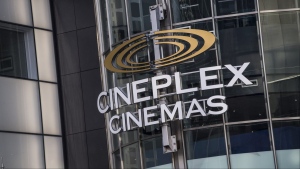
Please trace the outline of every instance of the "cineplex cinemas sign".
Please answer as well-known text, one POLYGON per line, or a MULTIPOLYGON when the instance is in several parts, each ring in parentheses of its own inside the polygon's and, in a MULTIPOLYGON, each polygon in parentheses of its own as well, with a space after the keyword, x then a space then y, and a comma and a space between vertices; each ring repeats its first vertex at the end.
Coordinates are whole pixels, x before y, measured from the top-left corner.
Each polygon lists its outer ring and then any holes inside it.
MULTIPOLYGON (((105 60, 105 67, 109 70, 116 73, 133 73, 149 71, 156 71, 164 67, 169 66, 198 57, 202 53, 209 49, 215 42, 215 38, 213 34, 207 31, 192 29, 177 29, 173 30, 158 31, 150 35, 140 35, 125 42, 117 47, 109 53, 105 60), (135 62, 130 58, 139 51, 146 47, 149 41, 148 37, 156 41, 155 44, 171 44, 178 47, 177 52, 169 56, 150 62, 135 62), (204 44, 199 45, 196 36, 198 36, 204 40, 204 44), (176 41, 169 41, 171 39, 176 41)), ((252 82, 247 79, 243 74, 250 63, 247 62, 242 65, 232 65, 228 64, 223 66, 203 67, 199 68, 200 87, 182 88, 182 80, 180 71, 170 75, 158 73, 156 76, 135 81, 126 84, 126 87, 115 87, 100 93, 98 97, 97 104, 99 112, 103 114, 127 105, 137 104, 155 99, 161 100, 169 94, 159 92, 169 87, 173 86, 177 95, 207 90, 217 89, 227 87, 232 87, 238 80, 247 85, 252 85, 252 82), (209 80, 216 80, 220 78, 218 72, 222 69, 227 69, 232 73, 233 77, 228 84, 219 84, 209 85, 209 80), (146 87, 149 83, 152 90, 150 94, 146 87)), ((124 131, 131 130, 137 127, 144 127, 167 122, 167 121, 187 119, 194 115, 208 116, 209 115, 219 115, 225 113, 228 107, 225 101, 225 96, 220 95, 216 95, 202 100, 192 99, 189 101, 178 101, 174 104, 168 104, 166 101, 154 106, 144 107, 134 112, 120 112, 109 119, 110 131, 114 134, 124 131), (160 119, 155 118, 160 115, 160 119)))

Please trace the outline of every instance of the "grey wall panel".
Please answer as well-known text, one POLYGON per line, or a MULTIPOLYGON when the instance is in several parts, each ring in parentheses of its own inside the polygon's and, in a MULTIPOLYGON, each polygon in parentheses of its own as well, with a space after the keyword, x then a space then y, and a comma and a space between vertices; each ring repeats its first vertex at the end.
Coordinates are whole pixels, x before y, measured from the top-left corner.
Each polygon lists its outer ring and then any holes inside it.
POLYGON ((108 155, 107 149, 106 147, 107 143, 106 138, 106 133, 105 129, 99 129, 101 130, 90 131, 92 132, 87 132, 87 141, 88 149, 89 163, 89 167, 92 168, 101 168, 105 169, 109 168, 108 155))
POLYGON ((95 19, 94 8, 94 4, 93 0, 74 0, 75 11, 76 21, 77 29, 80 29, 88 27, 95 26, 95 19))
POLYGON ((76 25, 74 8, 74 4, 73 0, 53 0, 55 17, 56 23, 56 29, 57 33, 61 33, 71 31, 76 29, 76 25))
POLYGON ((83 96, 84 102, 85 120, 86 126, 86 130, 92 130, 102 128, 106 127, 105 126, 105 124, 104 115, 99 113, 96 102, 98 96, 101 91, 100 73, 100 69, 94 69, 94 70, 83 72, 81 73, 82 81, 83 96))
POLYGON ((70 32, 58 35, 58 41, 59 55, 60 61, 61 75, 64 75, 79 72, 80 70, 80 65, 78 53, 77 36, 76 31, 72 31, 74 32, 70 32))
POLYGON ((82 96, 81 83, 80 74, 78 73, 79 74, 75 74, 64 76, 62 76, 62 87, 63 95, 64 111, 67 123, 66 129, 67 134, 69 134, 81 132, 85 131, 84 117, 82 96))
POLYGON ((78 169, 88 168, 88 156, 86 144, 86 134, 84 133, 78 133, 80 134, 76 134, 67 136, 67 142, 68 158, 69 168, 75 169, 79 168, 78 169))
POLYGON ((52 12, 56 27, 54 29, 57 38, 55 42, 58 48, 58 58, 60 66, 60 71, 56 73, 61 77, 61 83, 64 123, 64 147, 67 151, 65 152, 67 161, 65 162, 67 168, 109 168, 108 156, 106 140, 105 120, 103 115, 98 112, 96 103, 98 95, 101 91, 99 64, 95 21, 93 0, 52 0, 50 2, 53 8, 52 12))
POLYGON ((80 63, 81 71, 97 68, 99 67, 98 49, 97 44, 96 29, 96 27, 92 27, 90 28, 82 29, 77 31, 78 41, 78 47, 79 51, 80 63))

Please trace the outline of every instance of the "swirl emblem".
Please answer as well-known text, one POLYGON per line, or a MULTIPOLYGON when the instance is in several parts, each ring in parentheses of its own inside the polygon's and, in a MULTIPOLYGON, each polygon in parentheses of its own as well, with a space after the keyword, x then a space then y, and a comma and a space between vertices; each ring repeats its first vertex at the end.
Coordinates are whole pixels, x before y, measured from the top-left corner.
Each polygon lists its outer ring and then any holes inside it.
POLYGON ((174 45, 178 47, 178 51, 172 55, 150 62, 136 62, 131 59, 136 53, 148 47, 147 35, 144 34, 134 37, 118 46, 108 54, 104 62, 105 67, 109 70, 113 72, 120 73, 131 73, 144 72, 153 69, 153 67, 158 68, 169 66, 183 62, 193 58, 199 55, 209 49, 215 42, 215 36, 211 33, 207 31, 195 29, 175 29, 171 30, 155 31, 150 37, 157 41, 156 45, 174 45), (193 37, 202 38, 204 42, 202 46, 200 46, 199 41, 193 37), (177 35, 169 35, 173 33, 177 35))

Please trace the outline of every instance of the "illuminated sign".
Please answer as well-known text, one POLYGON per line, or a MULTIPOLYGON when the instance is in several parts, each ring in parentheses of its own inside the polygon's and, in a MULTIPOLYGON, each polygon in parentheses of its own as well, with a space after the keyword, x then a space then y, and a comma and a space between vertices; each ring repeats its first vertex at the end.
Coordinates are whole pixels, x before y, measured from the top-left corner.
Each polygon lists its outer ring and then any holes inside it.
MULTIPOLYGON (((232 87, 238 80, 247 85, 252 85, 252 82, 247 79, 243 74, 250 63, 248 61, 242 65, 235 66, 229 65, 208 67, 199 69, 200 84, 202 88, 196 87, 182 89, 181 72, 175 72, 174 75, 160 75, 131 82, 126 84, 123 88, 117 87, 101 92, 98 97, 97 103, 98 109, 100 113, 106 113, 124 106, 134 104, 150 101, 154 99, 160 99, 166 97, 166 95, 161 95, 160 91, 171 86, 175 86, 175 94, 182 94, 200 91, 216 89, 227 87, 232 87), (217 71, 222 69, 227 69, 232 73, 233 77, 228 84, 219 84, 209 85, 207 81, 219 79, 217 71), (148 92, 144 84, 151 84, 152 93, 148 96, 141 96, 148 92), (210 75, 206 75, 208 71, 210 75)), ((207 31, 191 29, 178 29, 174 30, 156 31, 151 36, 156 40, 181 40, 189 45, 176 41, 158 41, 157 44, 169 44, 177 46, 179 48, 176 53, 153 62, 147 62, 139 63, 132 61, 131 57, 139 51, 147 47, 147 42, 146 35, 141 35, 133 38, 121 44, 108 54, 105 60, 105 67, 112 72, 121 73, 135 73, 148 71, 154 68, 156 69, 177 64, 191 59, 199 55, 207 50, 214 44, 215 40, 214 35, 207 31), (203 38, 204 43, 200 47, 198 41, 195 37, 203 38), (185 35, 168 35, 171 33, 180 33, 185 35), (156 36, 162 34, 166 36, 156 36)), ((212 115, 219 115, 224 113, 229 109, 225 101, 225 96, 217 95, 201 100, 193 99, 188 102, 178 101, 173 104, 164 103, 153 106, 144 107, 134 112, 120 112, 120 115, 114 115, 109 119, 110 130, 114 135, 122 131, 132 130, 133 128, 142 127, 163 123, 174 120, 180 120, 188 118, 195 114, 203 116, 212 115), (154 118, 159 116, 160 119, 154 118)))

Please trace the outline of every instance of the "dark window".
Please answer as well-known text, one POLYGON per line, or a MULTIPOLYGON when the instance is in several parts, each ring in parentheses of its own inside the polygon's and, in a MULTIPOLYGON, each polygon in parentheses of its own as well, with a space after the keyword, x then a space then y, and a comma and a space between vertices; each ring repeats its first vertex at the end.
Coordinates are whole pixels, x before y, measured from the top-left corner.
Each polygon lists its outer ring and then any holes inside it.
POLYGON ((217 15, 223 15, 239 13, 250 12, 255 11, 255 4, 254 0, 216 0, 217 10, 217 15))
POLYGON ((37 78, 36 65, 36 61, 34 51, 33 36, 33 32, 31 29, 5 24, 0 24, 0 75, 1 75, 26 78, 35 79, 37 78))
POLYGON ((211 7, 210 0, 192 0, 186 1, 178 0, 174 0, 172 1, 171 2, 172 8, 173 14, 172 12, 173 18, 173 20, 175 23, 180 22, 193 20, 205 18, 213 16, 211 14, 211 7))

